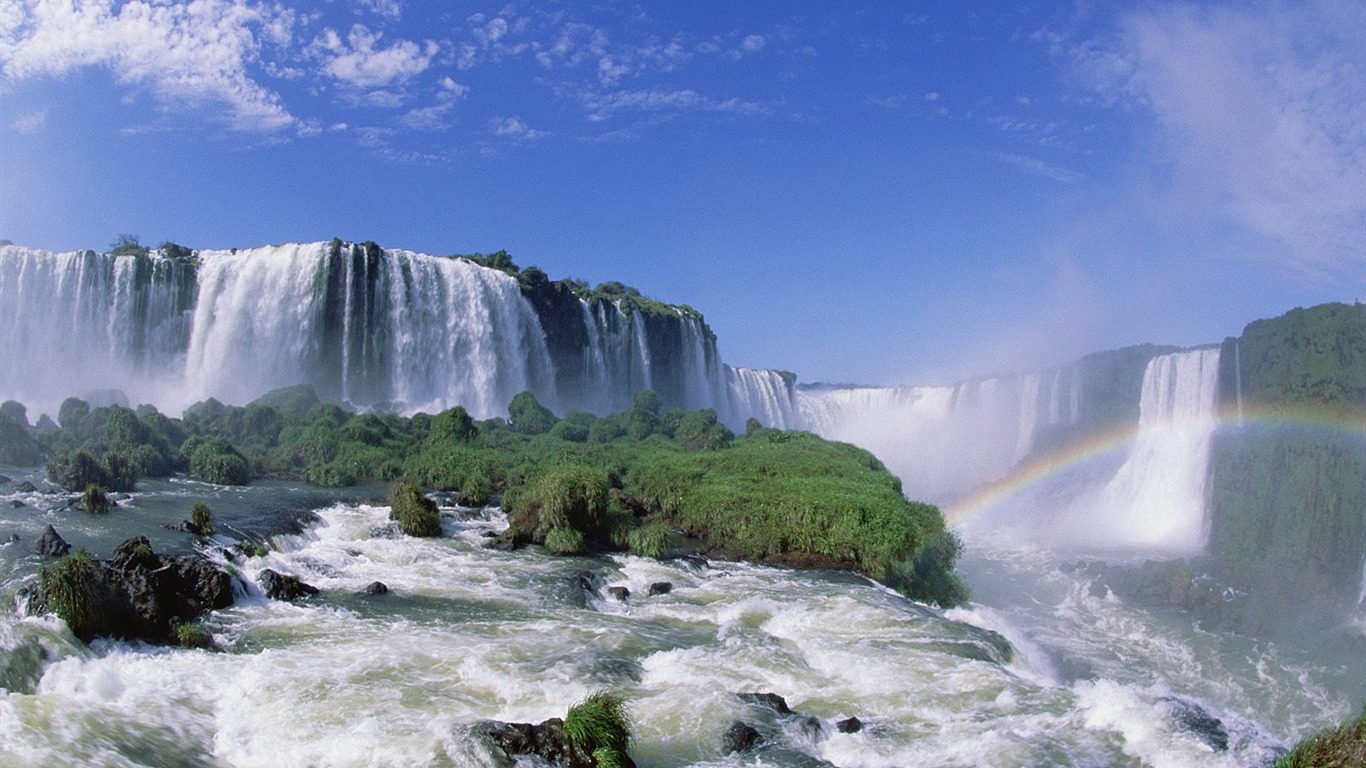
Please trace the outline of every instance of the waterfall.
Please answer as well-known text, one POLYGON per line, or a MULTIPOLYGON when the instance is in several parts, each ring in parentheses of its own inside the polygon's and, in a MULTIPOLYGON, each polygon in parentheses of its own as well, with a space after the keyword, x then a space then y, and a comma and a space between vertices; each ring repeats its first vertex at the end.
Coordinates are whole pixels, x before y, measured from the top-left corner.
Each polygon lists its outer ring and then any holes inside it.
POLYGON ((195 399, 211 395, 243 403, 273 388, 303 381, 313 383, 321 395, 364 405, 383 404, 403 411, 436 411, 459 404, 480 419, 502 414, 515 393, 530 389, 547 405, 556 406, 552 368, 536 316, 523 300, 514 278, 467 262, 393 250, 382 259, 368 259, 362 250, 333 256, 324 242, 236 251, 213 251, 200 253, 200 297, 196 307, 185 372, 189 391, 195 399))
POLYGON ((1059 371, 975 380, 945 387, 799 387, 797 401, 802 425, 826 438, 851 442, 872 451, 902 479, 907 490, 917 498, 943 503, 1002 476, 1033 451, 1040 428, 1074 420, 1072 413, 1064 414, 1061 403, 1075 396, 1076 379, 1059 371))
POLYGON ((164 372, 178 368, 189 329, 189 312, 194 300, 194 266, 159 256, 101 255, 88 250, 60 254, 3 245, 0 249, 0 356, 0 396, 27 402, 33 411, 55 414, 61 399, 71 394, 114 388, 150 400, 175 392, 176 384, 164 372))
POLYGON ((1175 551, 1196 552, 1203 548, 1207 535, 1205 516, 1207 471, 1211 436, 1218 424, 1217 399, 1219 352, 1217 348, 1163 355, 1151 360, 1144 375, 1138 433, 1127 460, 1099 496, 1087 539, 1098 543, 1137 546, 1175 551))
POLYGON ((1235 385, 1238 421, 1238 425, 1242 426, 1244 422, 1242 384, 1240 341, 1236 337, 1234 340, 1234 349, 1235 385))
POLYGON ((671 408, 713 408, 735 430, 753 415, 768 425, 789 426, 796 421, 792 379, 775 372, 730 368, 721 364, 714 337, 698 314, 679 308, 623 308, 623 302, 586 301, 570 295, 563 313, 541 319, 512 276, 462 260, 334 242, 195 253, 194 258, 172 258, 159 252, 115 256, 88 251, 53 253, 14 246, 0 246, 0 382, 0 398, 24 401, 34 413, 56 414, 62 398, 117 388, 134 403, 152 403, 172 412, 208 396, 241 405, 276 387, 308 382, 325 399, 410 413, 462 405, 479 419, 503 414, 513 395, 526 389, 557 413, 577 409, 604 415, 630 407, 636 389, 657 389, 671 408), (560 331, 558 351, 570 372, 559 382, 545 329, 560 331))

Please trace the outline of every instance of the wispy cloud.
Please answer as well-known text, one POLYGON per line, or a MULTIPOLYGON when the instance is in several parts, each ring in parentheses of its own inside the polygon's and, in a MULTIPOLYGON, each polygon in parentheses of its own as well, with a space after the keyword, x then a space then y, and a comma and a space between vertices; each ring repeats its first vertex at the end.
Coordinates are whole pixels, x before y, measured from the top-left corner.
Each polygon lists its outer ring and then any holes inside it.
POLYGON ((41 129, 47 121, 49 112, 48 108, 42 108, 21 114, 11 121, 10 126, 16 131, 23 133, 34 133, 41 129))
POLYGON ((253 80, 247 67, 259 57, 263 46, 287 44, 296 19, 292 10, 241 0, 202 0, 188 5, 127 3, 115 8, 112 2, 56 0, 34 0, 28 3, 7 3, 0 7, 0 78, 12 82, 43 76, 60 77, 85 67, 106 67, 124 84, 146 87, 162 102, 194 108, 217 104, 225 108, 230 126, 247 131, 274 131, 297 123, 275 92, 253 80))
POLYGON ((1313 0, 1302 3, 1280 2, 1212 6, 1170 5, 1138 11, 1125 19, 1113 39, 1090 42, 1068 50, 1085 80, 1099 96, 1150 116, 1162 151, 1169 193, 1200 202, 1209 214, 1271 244, 1270 253, 1281 263, 1312 276, 1366 269, 1366 66, 1366 6, 1355 0, 1313 0))
POLYGON ((1077 184, 1085 178, 1081 173, 1035 158, 1013 153, 998 152, 993 154, 996 159, 1024 172, 1050 179, 1065 184, 1077 184))
POLYGON ((591 120, 597 121, 605 119, 618 112, 671 112, 694 111, 723 112, 752 115, 764 114, 771 110, 765 105, 735 98, 717 99, 706 96, 690 89, 673 90, 661 89, 646 89, 642 90, 621 90, 609 92, 582 92, 580 98, 591 120))

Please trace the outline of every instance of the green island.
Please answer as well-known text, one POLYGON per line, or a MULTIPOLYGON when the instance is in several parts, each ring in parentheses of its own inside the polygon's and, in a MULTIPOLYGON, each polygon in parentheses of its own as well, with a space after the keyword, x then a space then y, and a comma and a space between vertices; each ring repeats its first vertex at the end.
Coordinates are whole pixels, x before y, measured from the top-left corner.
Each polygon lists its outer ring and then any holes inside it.
POLYGON ((936 506, 908 501, 897 478, 870 452, 803 432, 768 429, 751 418, 744 435, 734 435, 711 410, 665 410, 659 394, 640 389, 630 409, 604 417, 576 411, 559 418, 526 391, 512 399, 507 417, 475 421, 463 407, 405 417, 390 413, 355 413, 319 400, 311 386, 301 385, 274 391, 241 408, 209 399, 188 408, 181 419, 170 418, 151 406, 94 408, 72 397, 61 405, 58 425, 46 420, 30 429, 22 404, 5 403, 5 420, 12 425, 0 456, 45 457, 48 480, 70 491, 91 494, 132 490, 139 479, 181 473, 214 484, 246 484, 257 478, 299 479, 325 488, 388 482, 392 515, 409 536, 440 534, 439 514, 425 491, 445 492, 467 507, 501 503, 511 525, 496 544, 507 549, 534 543, 562 555, 625 551, 651 557, 696 553, 794 567, 852 570, 892 587, 914 600, 950 607, 965 602, 969 593, 952 568, 961 548, 936 506))

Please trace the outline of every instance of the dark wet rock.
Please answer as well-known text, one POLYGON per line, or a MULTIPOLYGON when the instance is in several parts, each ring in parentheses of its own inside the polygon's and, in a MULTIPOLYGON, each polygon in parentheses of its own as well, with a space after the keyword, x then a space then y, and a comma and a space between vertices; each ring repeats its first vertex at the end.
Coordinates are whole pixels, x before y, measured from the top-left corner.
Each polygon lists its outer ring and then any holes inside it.
POLYGON ((258 574, 257 581, 264 594, 271 599, 290 601, 318 594, 320 590, 316 587, 303 582, 296 576, 281 574, 271 569, 265 569, 258 574))
POLYGON ((1107 585, 1101 579, 1095 579, 1088 585, 1088 595, 1094 598, 1100 599, 1104 599, 1110 591, 1107 585))
POLYGON ((1223 722, 1197 703, 1182 699, 1167 698, 1163 700, 1170 707, 1169 712, 1172 719, 1177 725, 1198 738, 1216 752, 1224 752, 1228 750, 1229 736, 1223 722))
POLYGON ((511 527, 489 539, 488 547, 494 549, 502 551, 513 551, 521 548, 532 542, 530 537, 517 531, 511 527))
POLYGON ((607 588, 607 593, 613 598, 618 601, 625 602, 630 595, 630 591, 627 587, 621 586, 615 586, 607 588))
POLYGON ((60 557, 70 552, 71 547, 55 530, 49 523, 39 538, 30 543, 29 549, 32 553, 50 557, 60 557))
POLYGON ((193 621, 204 613, 229 606, 233 601, 231 577, 199 554, 157 555, 145 537, 136 537, 118 544, 104 564, 104 576, 113 600, 112 635, 170 643, 176 626, 193 621))
POLYGON ((38 491, 37 487, 28 481, 23 481, 14 486, 14 491, 21 493, 34 493, 38 491))
POLYGON ((779 715, 786 716, 795 714, 781 695, 766 692, 758 693, 747 692, 736 694, 741 701, 769 710, 779 715))
POLYGON ((671 592, 673 588, 672 582, 662 581, 652 583, 648 590, 648 596, 652 597, 659 595, 667 594, 671 592))
POLYGON ((752 751, 764 743, 764 739, 754 727, 741 721, 734 721, 722 737, 721 744, 722 754, 727 755, 735 753, 746 753, 752 751))
POLYGON ((838 732, 849 734, 861 732, 863 728, 863 724, 861 720, 854 715, 849 718, 839 721, 835 724, 838 732))
POLYGON ((5 539, 5 543, 16 543, 20 541, 20 536, 16 533, 10 533, 5 539))
POLYGON ((0 485, 8 484, 13 480, 7 476, 0 474, 0 485))
MULTIPOLYGON (((90 613, 79 627, 78 637, 87 642, 99 636, 139 639, 155 643, 175 643, 175 627, 194 621, 208 611, 227 607, 233 603, 232 577, 199 554, 156 555, 145 537, 137 537, 121 543, 99 567, 94 600, 90 613)), ((31 604, 38 610, 48 610, 40 601, 31 604)))
POLYGON ((165 529, 176 531, 183 532, 202 537, 207 535, 201 528, 192 521, 188 520, 182 520, 175 523, 162 525, 165 529))
POLYGON ((599 596, 604 584, 603 577, 599 574, 585 570, 576 573, 568 577, 569 584, 574 587, 584 596, 599 596))
POLYGON ((384 582, 376 581, 366 586, 362 591, 362 594, 375 596, 388 594, 390 590, 384 582))
MULTIPOLYGON (((472 728, 473 736, 486 740, 496 752, 501 752, 506 759, 501 763, 512 766, 518 756, 531 756, 564 768, 595 768, 596 764, 591 753, 572 741, 564 731, 563 722, 560 718, 552 718, 539 724, 486 721, 476 723, 472 728)), ((634 764, 628 755, 622 755, 624 766, 634 768, 634 764)))
POLYGON ((15 499, 16 500, 11 500, 8 504, 11 508, 19 509, 17 508, 23 508, 27 506, 23 501, 15 499))
POLYGON ((682 566, 695 573, 701 573, 709 568, 709 561, 703 556, 696 554, 683 554, 667 559, 671 562, 682 566))

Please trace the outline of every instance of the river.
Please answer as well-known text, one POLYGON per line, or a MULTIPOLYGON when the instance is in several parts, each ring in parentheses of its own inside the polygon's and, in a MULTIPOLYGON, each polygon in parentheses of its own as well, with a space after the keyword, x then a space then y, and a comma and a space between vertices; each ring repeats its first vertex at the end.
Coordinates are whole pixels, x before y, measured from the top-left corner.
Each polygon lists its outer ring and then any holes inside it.
MULTIPOLYGON (((1060 571, 1063 556, 1043 549, 969 546, 960 566, 975 595, 969 607, 943 612, 913 603, 876 584, 849 574, 791 571, 731 562, 656 561, 629 556, 557 559, 534 548, 508 554, 483 547, 487 535, 506 525, 500 511, 443 507, 443 537, 417 540, 397 534, 373 488, 338 494, 278 482, 233 489, 175 480, 146 482, 109 515, 95 516, 64 506, 65 497, 0 489, 0 538, 21 537, 0 547, 0 576, 6 596, 33 578, 40 563, 26 548, 48 522, 73 544, 103 556, 122 538, 145 533, 159 552, 190 548, 192 537, 160 526, 187 517, 191 502, 205 499, 214 510, 221 542, 249 534, 268 537, 274 551, 236 564, 246 580, 235 605, 206 619, 219 650, 172 649, 101 640, 86 649, 54 617, 0 613, 0 765, 9 766, 462 766, 495 764, 487 747, 469 736, 469 724, 481 719, 540 722, 601 687, 625 694, 638 724, 633 756, 641 766, 1265 766, 1287 742, 1354 711, 1366 686, 1352 654, 1201 630, 1186 615, 1131 607, 1109 595, 1093 596, 1083 578, 1060 571), (250 579, 264 567, 298 575, 324 590, 320 597, 293 604, 265 599, 250 579), (721 736, 736 719, 755 724, 768 741, 757 753, 722 755, 721 736), (736 697, 743 692, 777 692, 800 716, 780 718, 736 697), (839 733, 834 723, 854 715, 866 725, 857 733, 839 733), (579 587, 581 573, 590 572, 601 589, 591 594, 579 587), (386 596, 360 594, 374 580, 390 587, 386 596), (607 595, 609 585, 631 590, 624 602, 607 595), (673 590, 651 597, 650 585, 666 580, 673 590)), ((15 481, 38 476, 4 469, 15 481)))

